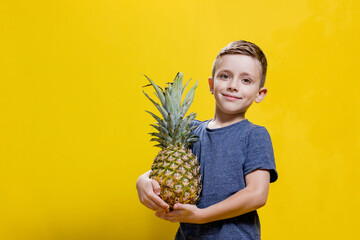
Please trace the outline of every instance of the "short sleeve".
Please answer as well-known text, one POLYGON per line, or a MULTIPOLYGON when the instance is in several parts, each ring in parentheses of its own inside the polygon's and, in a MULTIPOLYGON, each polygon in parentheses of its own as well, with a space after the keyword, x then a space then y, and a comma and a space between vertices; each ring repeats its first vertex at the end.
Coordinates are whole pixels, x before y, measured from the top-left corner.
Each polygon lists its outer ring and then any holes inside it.
POLYGON ((250 132, 248 137, 247 148, 247 156, 244 165, 244 176, 253 171, 259 169, 269 170, 270 174, 270 182, 274 182, 278 179, 278 174, 276 170, 274 155, 271 138, 266 128, 259 126, 255 126, 250 132))

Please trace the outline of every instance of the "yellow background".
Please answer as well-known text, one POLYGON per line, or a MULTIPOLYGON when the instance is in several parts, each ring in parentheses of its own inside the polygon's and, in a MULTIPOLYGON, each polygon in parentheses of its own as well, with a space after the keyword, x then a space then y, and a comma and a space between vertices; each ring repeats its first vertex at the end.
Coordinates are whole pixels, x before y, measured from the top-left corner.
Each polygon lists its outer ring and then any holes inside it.
POLYGON ((267 55, 269 66, 267 81, 269 92, 264 102, 252 106, 247 116, 254 123, 266 126, 272 136, 279 178, 271 187, 267 205, 259 210, 263 239, 285 240, 308 239, 355 239, 358 235, 359 208, 360 126, 359 78, 360 32, 359 2, 354 0, 264 1, 193 1, 130 1, 101 0, 55 1, 0 1, 0 240, 21 240, 172 239, 178 224, 163 221, 139 203, 135 187, 136 177, 148 170, 157 151, 149 140, 152 120, 144 110, 155 110, 142 93, 142 88, 147 82, 141 73, 146 74, 161 85, 173 79, 178 71, 185 72, 185 78, 200 79, 191 111, 198 112, 198 119, 204 120, 212 117, 215 103, 208 91, 207 80, 211 73, 211 65, 218 51, 230 41, 244 39, 257 43, 267 55))

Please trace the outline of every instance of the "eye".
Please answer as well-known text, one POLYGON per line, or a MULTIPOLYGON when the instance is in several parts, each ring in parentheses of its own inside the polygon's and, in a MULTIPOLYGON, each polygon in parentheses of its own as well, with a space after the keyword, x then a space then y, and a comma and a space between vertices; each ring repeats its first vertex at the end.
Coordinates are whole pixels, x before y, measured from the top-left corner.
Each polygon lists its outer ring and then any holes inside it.
POLYGON ((231 77, 229 75, 225 74, 220 74, 220 78, 223 79, 228 79, 231 77))
POLYGON ((251 80, 247 78, 241 80, 243 81, 243 82, 247 84, 251 83, 251 80))

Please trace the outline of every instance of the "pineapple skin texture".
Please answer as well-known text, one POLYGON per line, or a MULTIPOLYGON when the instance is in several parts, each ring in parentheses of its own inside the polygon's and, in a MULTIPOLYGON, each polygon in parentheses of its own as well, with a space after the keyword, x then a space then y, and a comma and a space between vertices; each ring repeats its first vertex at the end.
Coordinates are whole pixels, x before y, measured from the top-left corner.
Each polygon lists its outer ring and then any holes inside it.
POLYGON ((156 180, 159 184, 161 188, 160 197, 169 205, 171 211, 176 203, 189 204, 196 204, 199 200, 202 187, 201 182, 200 167, 196 157, 191 151, 191 150, 182 146, 173 146, 171 145, 166 148, 162 149, 155 158, 152 167, 151 166, 150 178, 156 180))

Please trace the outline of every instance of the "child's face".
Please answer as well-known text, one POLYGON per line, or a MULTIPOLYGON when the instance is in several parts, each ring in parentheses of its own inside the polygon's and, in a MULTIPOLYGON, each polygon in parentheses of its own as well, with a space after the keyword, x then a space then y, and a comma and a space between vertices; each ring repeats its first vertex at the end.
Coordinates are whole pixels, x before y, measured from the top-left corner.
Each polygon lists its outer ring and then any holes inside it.
POLYGON ((259 88, 261 77, 261 65, 259 61, 251 56, 235 54, 233 55, 223 55, 216 65, 214 79, 210 78, 209 79, 210 92, 214 95, 216 102, 216 114, 245 114, 246 111, 254 101, 259 102, 265 97, 267 90, 266 88, 259 88))

